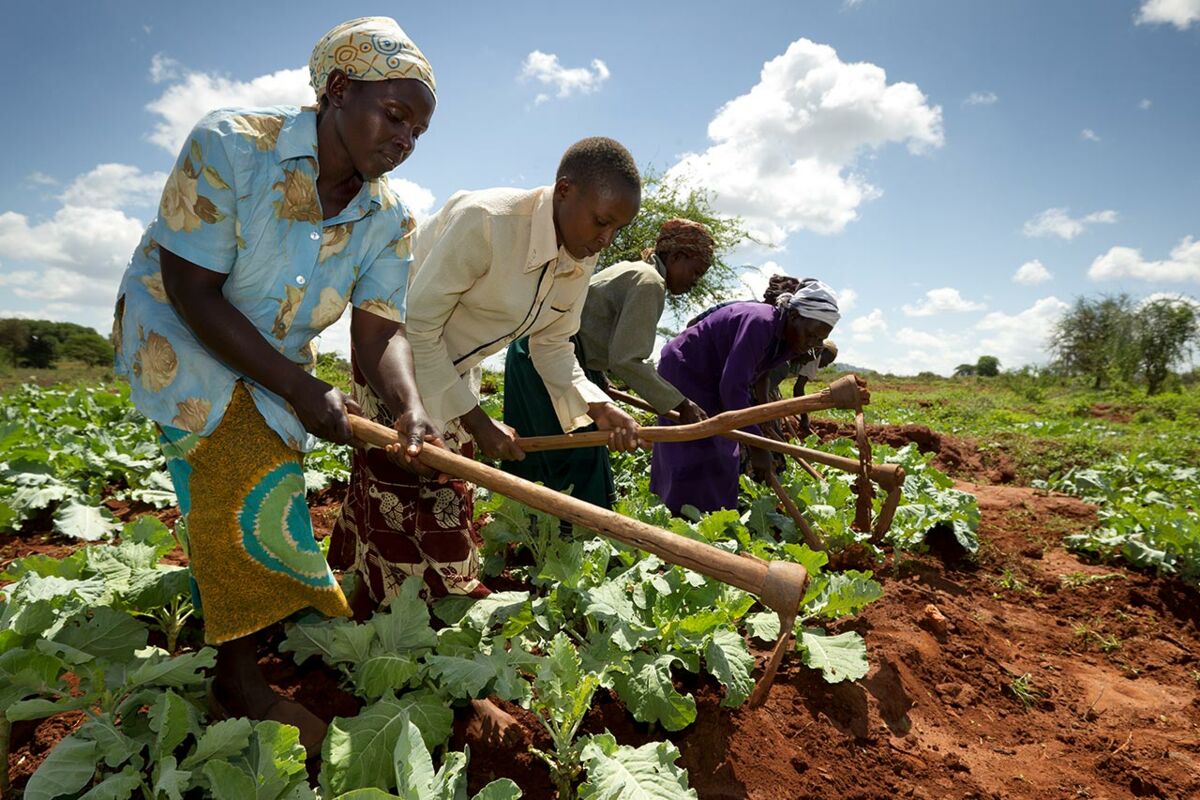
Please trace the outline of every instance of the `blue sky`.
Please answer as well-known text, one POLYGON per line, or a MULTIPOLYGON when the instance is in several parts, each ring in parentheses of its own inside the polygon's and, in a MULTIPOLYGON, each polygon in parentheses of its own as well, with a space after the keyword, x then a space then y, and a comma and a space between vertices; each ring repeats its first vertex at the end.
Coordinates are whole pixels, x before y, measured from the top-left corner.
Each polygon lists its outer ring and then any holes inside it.
MULTIPOLYGON (((121 268, 154 210, 165 173, 190 123, 217 104, 305 101, 307 57, 318 36, 342 19, 365 14, 394 15, 429 57, 439 78, 439 103, 432 127, 397 176, 416 210, 428 213, 458 189, 549 183, 562 150, 579 137, 601 133, 619 138, 644 163, 713 190, 717 209, 738 214, 773 247, 746 247, 734 260, 756 267, 746 278, 754 289, 773 271, 821 277, 842 292, 845 313, 836 333, 845 362, 894 371, 948 370, 988 352, 1010 367, 1045 360, 1044 336, 1064 307, 1081 293, 1196 294, 1200 276, 1200 16, 1200 0, 1021 1, 855 0, 728 4, 698 2, 610 3, 602 6, 556 3, 340 4, 211 2, 202 5, 111 1, 9 5, 0 39, 0 67, 8 112, 0 135, 0 312, 78 321, 106 330, 121 268)), ((321 343, 344 349, 344 324, 321 343)))

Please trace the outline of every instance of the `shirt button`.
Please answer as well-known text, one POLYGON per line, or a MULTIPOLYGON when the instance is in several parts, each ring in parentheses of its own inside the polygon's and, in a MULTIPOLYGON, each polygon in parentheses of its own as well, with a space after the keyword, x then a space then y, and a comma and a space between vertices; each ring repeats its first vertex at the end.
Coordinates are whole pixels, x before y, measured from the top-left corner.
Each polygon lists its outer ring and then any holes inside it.
POLYGON ((318 231, 314 231, 310 233, 310 238, 315 241, 321 239, 321 235, 318 231))
POLYGON ((302 275, 297 275, 295 279, 296 283, 301 286, 305 285, 307 279, 302 275))

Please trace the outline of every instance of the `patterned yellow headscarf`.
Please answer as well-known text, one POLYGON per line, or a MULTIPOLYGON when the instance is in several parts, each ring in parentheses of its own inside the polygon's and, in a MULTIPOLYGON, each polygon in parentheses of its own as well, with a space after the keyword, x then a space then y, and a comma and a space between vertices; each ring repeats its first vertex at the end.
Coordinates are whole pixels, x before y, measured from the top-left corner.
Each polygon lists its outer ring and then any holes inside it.
POLYGON ((336 26, 323 36, 314 47, 309 63, 310 80, 319 102, 324 94, 328 77, 335 69, 340 69, 352 80, 370 81, 403 78, 419 80, 436 96, 436 85, 432 68, 426 58, 395 20, 388 17, 363 17, 344 22, 336 26))

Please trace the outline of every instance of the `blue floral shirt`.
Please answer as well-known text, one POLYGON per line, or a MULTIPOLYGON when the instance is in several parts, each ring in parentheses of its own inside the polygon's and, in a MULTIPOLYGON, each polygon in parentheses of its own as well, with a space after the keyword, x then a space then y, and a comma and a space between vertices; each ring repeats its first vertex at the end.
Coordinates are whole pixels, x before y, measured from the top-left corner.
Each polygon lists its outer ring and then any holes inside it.
POLYGON ((316 186, 317 164, 316 110, 311 108, 218 109, 201 120, 190 135, 165 186, 157 218, 150 224, 127 268, 119 290, 114 328, 117 371, 131 381, 133 402, 147 416, 161 424, 208 436, 220 422, 238 380, 243 380, 268 424, 293 450, 308 451, 315 443, 284 399, 240 375, 208 351, 167 301, 161 275, 158 250, 162 247, 203 268, 228 275, 223 294, 285 356, 310 371, 315 365, 314 337, 340 318, 347 304, 395 321, 403 321, 411 252, 412 217, 383 180, 365 183, 343 212, 324 221, 316 186))

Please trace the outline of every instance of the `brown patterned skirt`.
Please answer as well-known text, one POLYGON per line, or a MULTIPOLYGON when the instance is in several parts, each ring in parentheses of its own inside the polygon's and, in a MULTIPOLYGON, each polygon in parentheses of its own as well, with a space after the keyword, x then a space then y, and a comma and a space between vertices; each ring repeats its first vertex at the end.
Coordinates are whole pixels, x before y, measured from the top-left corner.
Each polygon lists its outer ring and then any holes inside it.
MULTIPOLYGON (((480 581, 479 535, 474 519, 474 484, 456 479, 443 484, 417 476, 392 462, 382 449, 354 450, 349 488, 333 530, 328 558, 332 567, 357 574, 376 605, 395 595, 406 577, 419 574, 425 580, 428 598, 454 594, 481 598, 491 593, 480 581)), ((370 419, 390 427, 395 424, 391 414, 370 389, 355 366, 352 393, 370 419)), ((442 434, 448 449, 472 458, 475 447, 468 434, 455 422, 442 434)))

